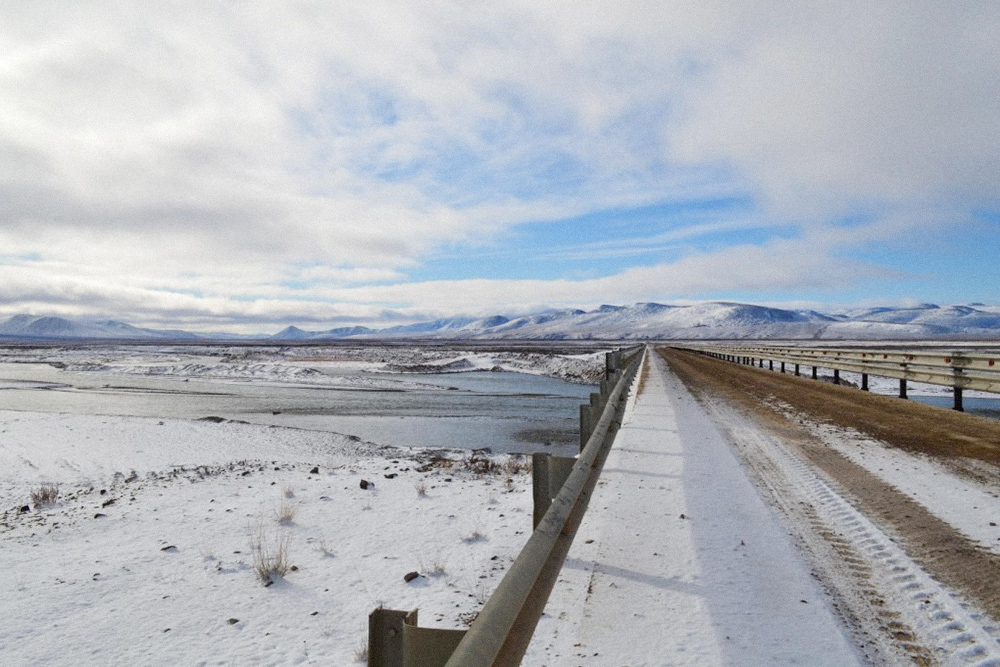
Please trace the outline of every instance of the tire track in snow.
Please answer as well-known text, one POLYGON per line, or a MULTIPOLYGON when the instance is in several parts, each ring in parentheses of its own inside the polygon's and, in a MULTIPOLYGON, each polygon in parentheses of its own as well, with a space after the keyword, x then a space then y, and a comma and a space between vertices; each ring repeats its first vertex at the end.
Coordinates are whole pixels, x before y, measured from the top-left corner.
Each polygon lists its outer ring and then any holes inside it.
MULTIPOLYGON (((1000 646, 997 629, 989 618, 972 608, 935 581, 896 542, 858 510, 809 464, 767 435, 746 424, 728 429, 749 467, 786 515, 790 516, 808 550, 822 561, 824 549, 816 543, 822 539, 837 560, 817 563, 834 595, 840 597, 840 607, 849 624, 860 624, 852 630, 860 643, 875 639, 871 657, 875 663, 894 662, 893 655, 917 664, 940 664, 976 667, 1000 667, 1000 646), (873 624, 882 635, 881 641, 870 636, 873 624)), ((707 406, 722 423, 732 423, 734 416, 715 404, 707 406)))

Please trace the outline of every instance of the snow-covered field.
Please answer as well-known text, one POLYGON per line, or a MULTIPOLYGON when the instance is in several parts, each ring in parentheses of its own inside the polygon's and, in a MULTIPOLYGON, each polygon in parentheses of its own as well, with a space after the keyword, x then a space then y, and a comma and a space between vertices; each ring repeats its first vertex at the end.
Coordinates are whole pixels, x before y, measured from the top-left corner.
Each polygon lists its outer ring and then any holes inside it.
MULTIPOLYGON (((530 482, 524 458, 465 451, 395 448, 336 433, 223 421, 0 410, 0 591, 0 652, 2 665, 213 664, 351 664, 364 662, 368 612, 380 605, 401 609, 422 608, 421 624, 455 628, 469 624, 532 530, 530 482), (256 570, 277 553, 284 574, 262 579, 256 570), (48 487, 58 490, 54 503, 41 504, 31 498, 48 487)), ((400 374, 497 368, 588 381, 603 369, 603 355, 494 354, 406 348, 303 348, 95 346, 4 350, 8 370, 37 369, 55 384, 62 373, 276 386, 441 391, 447 387, 400 378, 400 374)), ((33 383, 15 379, 5 385, 22 389, 33 383)))
POLYGON ((378 605, 404 609, 422 607, 422 624, 461 628, 479 608, 531 531, 530 482, 519 459, 382 447, 331 434, 233 423, 0 412, 0 589, 5 592, 0 614, 0 651, 3 665, 214 664, 350 664, 364 660, 368 613, 378 605), (255 571, 268 549, 277 554, 285 547, 285 576, 273 575, 268 586, 255 571), (56 503, 36 508, 30 497, 46 484, 59 487, 56 503), (403 579, 410 571, 421 574, 408 583, 403 579))

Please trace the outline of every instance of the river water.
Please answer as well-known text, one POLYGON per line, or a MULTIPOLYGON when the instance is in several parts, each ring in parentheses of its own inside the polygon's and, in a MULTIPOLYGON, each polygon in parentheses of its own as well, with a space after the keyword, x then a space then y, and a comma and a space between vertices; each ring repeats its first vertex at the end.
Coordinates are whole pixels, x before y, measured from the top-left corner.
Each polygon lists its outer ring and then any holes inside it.
POLYGON ((76 372, 60 370, 44 363, 0 363, 0 409, 46 412, 193 419, 213 417, 352 435, 375 443, 400 446, 487 448, 499 452, 526 452, 541 451, 565 455, 578 449, 578 405, 587 401, 593 386, 573 384, 549 377, 518 373, 479 371, 445 374, 377 374, 389 384, 396 380, 404 389, 365 388, 357 389, 269 382, 133 376, 98 371, 76 372))

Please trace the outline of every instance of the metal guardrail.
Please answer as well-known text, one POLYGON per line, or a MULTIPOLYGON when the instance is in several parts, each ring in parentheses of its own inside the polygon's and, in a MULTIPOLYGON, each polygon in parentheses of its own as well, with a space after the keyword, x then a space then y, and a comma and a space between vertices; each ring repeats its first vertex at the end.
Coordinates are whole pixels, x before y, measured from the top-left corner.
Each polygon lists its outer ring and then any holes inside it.
POLYGON ((581 427, 588 431, 585 445, 576 460, 544 455, 533 457, 534 530, 520 553, 468 631, 421 628, 417 625, 417 612, 377 609, 369 616, 369 667, 512 667, 520 664, 580 524, 620 423, 629 388, 644 350, 642 346, 607 354, 605 380, 596 400, 592 394, 585 421, 581 410, 581 427))
POLYGON ((868 390, 868 375, 898 379, 900 383, 899 397, 907 398, 907 381, 920 382, 953 388, 955 410, 963 410, 963 393, 964 389, 1000 393, 1000 354, 981 354, 962 351, 936 352, 925 350, 851 349, 764 346, 708 345, 673 346, 724 360, 763 367, 765 360, 772 371, 774 362, 779 362, 784 373, 786 364, 794 364, 794 375, 800 375, 800 365, 812 366, 812 377, 816 380, 818 368, 828 368, 834 370, 834 382, 839 384, 839 371, 860 373, 862 378, 861 389, 868 390))

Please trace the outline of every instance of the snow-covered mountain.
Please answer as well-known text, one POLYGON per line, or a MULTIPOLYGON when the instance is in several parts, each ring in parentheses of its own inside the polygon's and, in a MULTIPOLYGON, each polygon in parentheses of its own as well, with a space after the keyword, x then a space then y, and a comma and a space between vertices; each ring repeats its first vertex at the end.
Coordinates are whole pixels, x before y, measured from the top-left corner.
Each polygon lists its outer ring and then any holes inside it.
MULTIPOLYGON (((291 326, 273 335, 256 337, 276 341, 370 340, 385 339, 448 340, 731 339, 907 340, 960 338, 1000 339, 1000 307, 979 304, 947 306, 928 304, 902 308, 868 308, 824 313, 813 310, 788 310, 750 304, 727 302, 711 302, 680 306, 642 302, 629 306, 605 305, 590 311, 576 309, 550 310, 518 316, 496 315, 484 318, 456 317, 379 329, 357 326, 311 331, 291 326)), ((198 338, 189 332, 145 329, 114 321, 74 321, 63 318, 19 315, 0 325, 0 336, 7 338, 38 339, 162 339, 198 338)))
MULTIPOLYGON (((812 310, 791 310, 731 302, 710 302, 687 306, 677 306, 655 303, 640 303, 629 306, 604 305, 594 310, 554 310, 514 317, 498 315, 480 319, 452 318, 384 329, 334 335, 330 332, 316 332, 301 338, 314 339, 339 337, 357 339, 403 338, 414 339, 496 340, 679 339, 826 339, 831 340, 876 339, 1000 338, 1000 307, 974 306, 938 306, 931 304, 905 308, 871 308, 827 314, 812 310)), ((275 337, 291 338, 285 331, 275 337)))
POLYGON ((199 338, 196 334, 178 330, 159 330, 140 328, 122 322, 111 320, 74 320, 58 317, 38 317, 27 315, 16 315, 0 325, 0 337, 22 339, 121 339, 125 340, 148 339, 180 339, 199 338))

